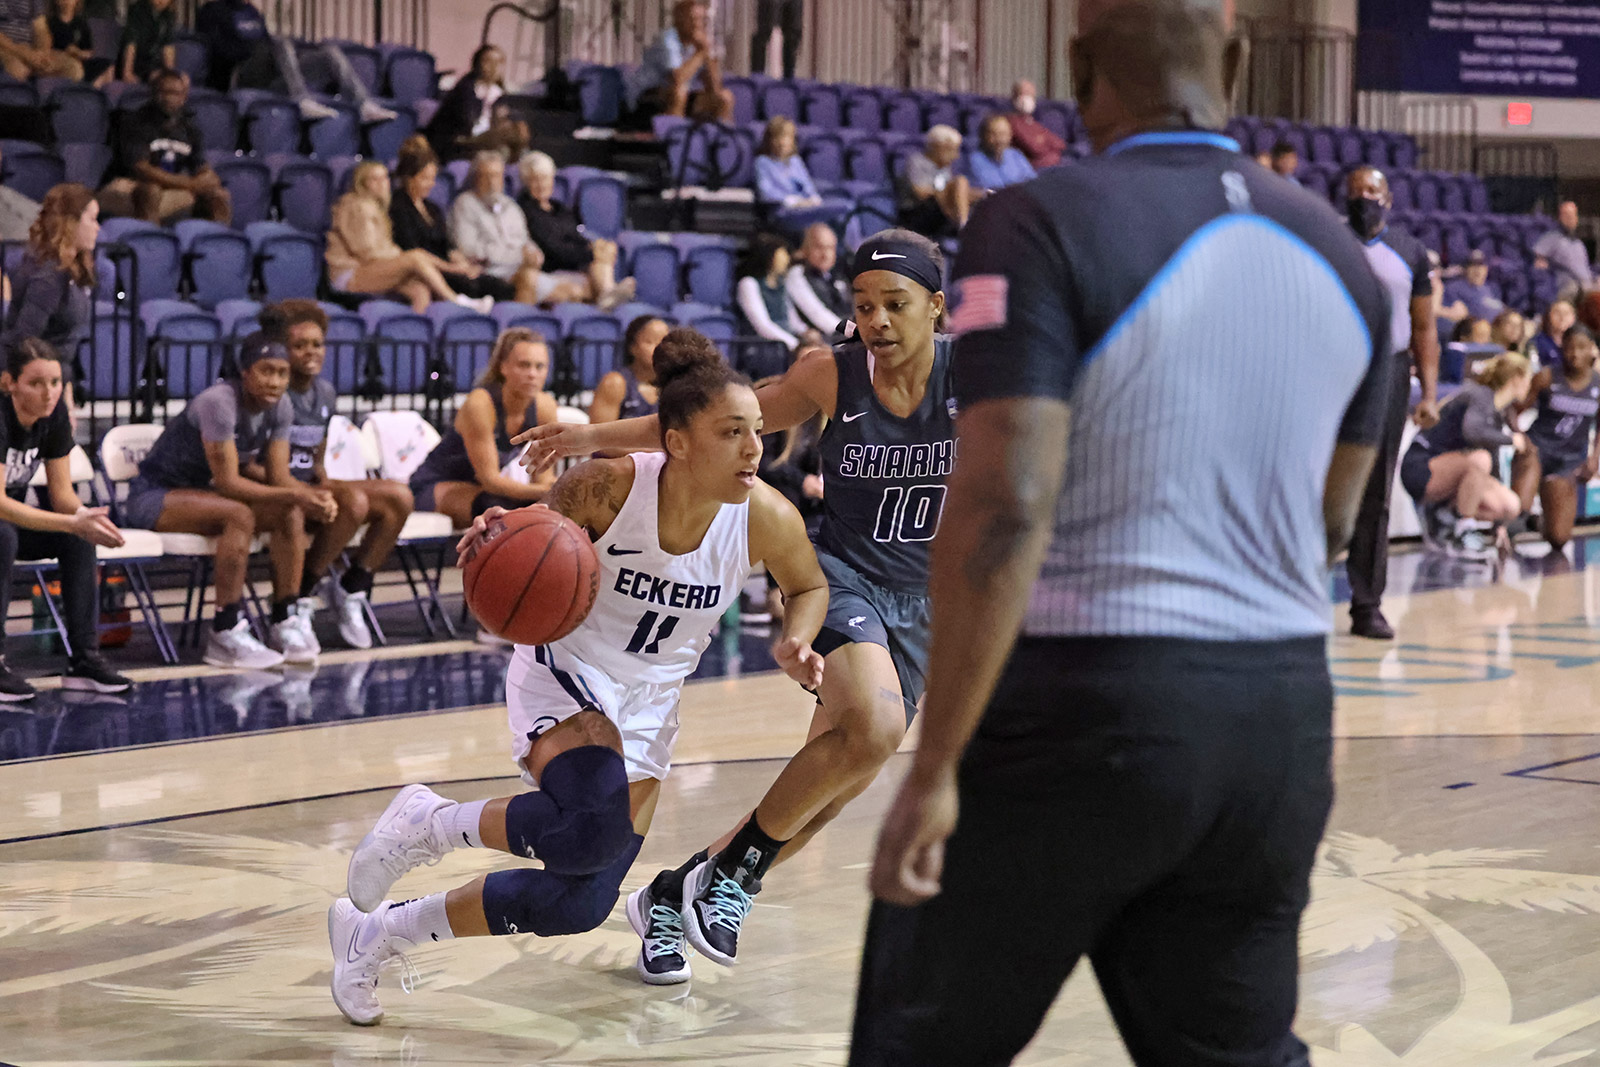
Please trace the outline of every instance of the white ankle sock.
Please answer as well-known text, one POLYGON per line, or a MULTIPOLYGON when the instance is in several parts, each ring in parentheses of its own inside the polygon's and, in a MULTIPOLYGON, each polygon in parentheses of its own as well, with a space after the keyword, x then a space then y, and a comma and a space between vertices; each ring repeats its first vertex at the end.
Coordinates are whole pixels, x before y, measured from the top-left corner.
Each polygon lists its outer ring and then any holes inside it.
POLYGON ((482 812, 488 801, 481 801, 461 802, 442 808, 436 813, 447 840, 453 848, 465 847, 484 848, 479 829, 482 812))
POLYGON ((454 935, 448 921, 446 904, 447 893, 442 892, 394 905, 384 914, 383 920, 386 932, 416 944, 422 944, 453 939, 454 935))

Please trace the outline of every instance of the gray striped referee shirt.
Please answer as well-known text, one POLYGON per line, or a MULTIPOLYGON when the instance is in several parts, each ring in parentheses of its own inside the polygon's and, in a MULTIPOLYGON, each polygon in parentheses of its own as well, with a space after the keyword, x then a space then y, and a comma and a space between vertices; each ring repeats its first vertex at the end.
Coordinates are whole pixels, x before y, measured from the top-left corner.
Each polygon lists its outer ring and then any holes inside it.
POLYGON ((1066 400, 1073 410, 1067 465, 1050 546, 1024 621, 1025 635, 1167 636, 1216 640, 1269 640, 1327 633, 1331 627, 1321 495, 1335 442, 1376 443, 1381 426, 1389 351, 1389 303, 1348 226, 1324 202, 1241 156, 1232 140, 1204 132, 1137 134, 1077 166, 1056 169, 983 200, 964 231, 953 284, 956 394, 962 406, 997 397, 1044 396, 1066 400))

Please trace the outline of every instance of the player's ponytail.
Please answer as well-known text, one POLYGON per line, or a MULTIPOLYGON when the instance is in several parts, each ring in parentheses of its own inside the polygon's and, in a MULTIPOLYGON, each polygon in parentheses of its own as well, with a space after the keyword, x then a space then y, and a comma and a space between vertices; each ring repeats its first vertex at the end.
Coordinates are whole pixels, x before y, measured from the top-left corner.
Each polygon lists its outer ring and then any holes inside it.
POLYGON ((1476 376, 1480 383, 1492 390, 1498 390, 1520 376, 1525 377, 1531 375, 1531 365, 1528 357, 1516 352, 1504 352, 1490 360, 1481 368, 1476 376))
POLYGON ((654 351, 653 365, 658 391, 658 415, 663 436, 670 429, 684 429, 694 415, 708 407, 730 385, 750 386, 749 379, 726 363, 718 349, 706 336, 691 328, 677 327, 668 332, 654 351))

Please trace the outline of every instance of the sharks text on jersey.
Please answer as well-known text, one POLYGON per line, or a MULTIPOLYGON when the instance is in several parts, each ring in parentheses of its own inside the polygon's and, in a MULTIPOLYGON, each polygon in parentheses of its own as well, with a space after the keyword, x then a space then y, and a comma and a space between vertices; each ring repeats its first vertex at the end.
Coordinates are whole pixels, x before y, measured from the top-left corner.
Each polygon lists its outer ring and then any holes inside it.
POLYGON ((956 441, 950 439, 934 443, 906 445, 848 444, 844 446, 842 459, 837 472, 837 477, 874 479, 915 478, 946 478, 952 470, 956 454, 956 441))

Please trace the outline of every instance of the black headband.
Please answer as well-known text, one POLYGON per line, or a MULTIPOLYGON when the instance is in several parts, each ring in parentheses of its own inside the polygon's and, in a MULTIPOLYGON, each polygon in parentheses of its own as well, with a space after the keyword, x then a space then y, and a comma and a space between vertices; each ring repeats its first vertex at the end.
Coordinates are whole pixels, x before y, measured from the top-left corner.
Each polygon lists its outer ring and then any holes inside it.
POLYGON ((241 370, 246 369, 260 360, 270 358, 289 362, 289 355, 286 347, 279 341, 258 330, 241 342, 236 361, 241 370))
POLYGON ((917 244, 885 235, 880 235, 868 239, 856 250, 851 275, 852 282, 863 273, 875 270, 884 270, 899 274, 921 285, 930 295, 942 290, 941 272, 937 263, 917 244))

